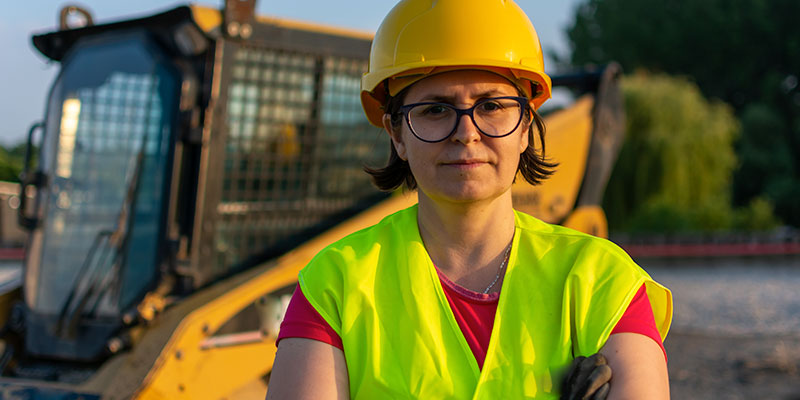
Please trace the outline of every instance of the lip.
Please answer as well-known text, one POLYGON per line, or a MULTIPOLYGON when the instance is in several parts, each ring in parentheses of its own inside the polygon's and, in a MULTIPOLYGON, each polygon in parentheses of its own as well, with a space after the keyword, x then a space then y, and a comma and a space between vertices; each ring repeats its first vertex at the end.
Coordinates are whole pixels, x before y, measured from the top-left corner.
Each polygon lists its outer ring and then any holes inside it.
POLYGON ((480 159, 461 159, 459 160, 454 160, 448 161, 441 163, 445 166, 453 167, 461 169, 466 169, 475 168, 483 165, 488 164, 488 161, 480 159))

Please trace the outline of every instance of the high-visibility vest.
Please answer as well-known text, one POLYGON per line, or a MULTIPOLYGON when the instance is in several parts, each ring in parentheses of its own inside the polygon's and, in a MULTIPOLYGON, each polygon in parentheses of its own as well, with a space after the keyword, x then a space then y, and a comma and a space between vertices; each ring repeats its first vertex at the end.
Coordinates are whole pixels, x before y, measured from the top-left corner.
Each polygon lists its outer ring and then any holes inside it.
POLYGON ((516 228, 490 341, 482 370, 478 365, 449 306, 436 271, 420 237, 417 222, 417 210, 415 206, 387 217, 376 225, 348 236, 324 249, 299 274, 299 283, 307 300, 342 338, 352 398, 365 399, 451 399, 483 399, 518 398, 557 399, 563 374, 574 357, 599 352, 639 288, 645 284, 660 334, 664 339, 671 323, 672 302, 669 290, 655 282, 620 249, 609 241, 543 222, 517 211, 515 218, 516 228))

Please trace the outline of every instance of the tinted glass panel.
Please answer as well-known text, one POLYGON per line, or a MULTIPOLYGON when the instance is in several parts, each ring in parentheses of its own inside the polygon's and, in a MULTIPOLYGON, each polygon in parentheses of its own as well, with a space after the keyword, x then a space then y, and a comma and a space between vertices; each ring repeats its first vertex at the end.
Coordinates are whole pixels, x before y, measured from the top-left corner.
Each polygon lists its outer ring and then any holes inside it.
POLYGON ((69 293, 75 286, 81 292, 92 283, 104 290, 101 295, 90 299, 90 304, 97 303, 96 315, 114 315, 127 306, 152 282, 156 273, 166 180, 170 165, 172 118, 177 86, 174 72, 163 65, 154 54, 158 49, 149 45, 146 35, 133 34, 99 42, 88 42, 75 48, 66 60, 53 92, 47 124, 49 129, 43 157, 50 183, 42 194, 44 215, 41 263, 35 269, 39 276, 33 308, 40 312, 50 314, 59 312, 69 293))

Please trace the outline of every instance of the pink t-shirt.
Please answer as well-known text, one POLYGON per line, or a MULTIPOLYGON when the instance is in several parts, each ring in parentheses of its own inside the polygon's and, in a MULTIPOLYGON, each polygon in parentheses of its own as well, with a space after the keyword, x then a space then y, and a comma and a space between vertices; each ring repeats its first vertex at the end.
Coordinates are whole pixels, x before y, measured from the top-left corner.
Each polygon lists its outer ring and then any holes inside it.
MULTIPOLYGON (((499 292, 488 294, 477 293, 457 285, 438 272, 447 299, 456 320, 480 367, 482 367, 488 347, 499 298, 499 292)), ((276 345, 281 339, 290 337, 305 338, 321 341, 343 350, 343 345, 340 337, 329 325, 305 298, 299 285, 297 285, 282 322, 276 345)), ((656 326, 651 305, 647 296, 645 286, 642 285, 611 334, 627 332, 638 333, 652 338, 661 348, 666 358, 666 352, 656 326)))

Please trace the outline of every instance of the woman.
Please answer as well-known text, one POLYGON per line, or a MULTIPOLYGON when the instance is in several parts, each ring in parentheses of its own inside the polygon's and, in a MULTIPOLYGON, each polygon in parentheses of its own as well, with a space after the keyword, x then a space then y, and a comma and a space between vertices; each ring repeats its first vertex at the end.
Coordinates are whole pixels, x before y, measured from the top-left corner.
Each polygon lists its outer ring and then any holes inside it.
POLYGON ((418 189, 418 205, 393 215, 324 249, 302 272, 281 332, 268 398, 558 398, 569 365, 600 351, 614 372, 610 382, 581 369, 564 389, 590 382, 600 398, 668 398, 668 380, 662 342, 671 318, 670 292, 653 281, 618 248, 604 240, 545 223, 513 210, 510 188, 518 173, 533 185, 548 176, 554 166, 545 161, 544 148, 537 150, 534 130, 544 144, 544 125, 535 110, 550 96, 550 80, 544 72, 540 45, 530 22, 517 5, 508 0, 404 0, 390 12, 375 35, 369 69, 362 81, 362 104, 371 123, 385 128, 392 142, 392 156, 386 168, 369 170, 380 189, 389 190, 402 186, 418 189))

